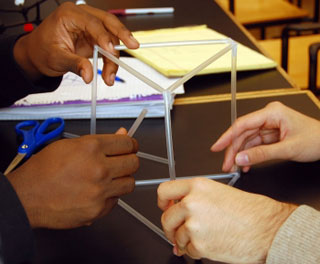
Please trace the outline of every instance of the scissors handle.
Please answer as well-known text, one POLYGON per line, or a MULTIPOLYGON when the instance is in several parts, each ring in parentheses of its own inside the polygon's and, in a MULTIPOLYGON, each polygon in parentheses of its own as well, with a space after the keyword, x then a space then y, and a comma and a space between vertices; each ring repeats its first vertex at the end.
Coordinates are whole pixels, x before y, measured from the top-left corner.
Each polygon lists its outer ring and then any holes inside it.
POLYGON ((30 153, 30 156, 33 151, 34 151, 36 143, 35 140, 35 136, 34 136, 40 124, 38 121, 32 120, 29 120, 18 123, 15 128, 17 134, 23 136, 23 141, 21 145, 20 145, 18 149, 18 153, 25 154, 29 156, 28 153, 30 153))
POLYGON ((55 117, 47 119, 40 125, 40 123, 36 121, 30 120, 32 121, 26 121, 19 123, 16 127, 16 131, 18 135, 23 135, 24 139, 18 150, 18 153, 26 153, 26 158, 30 157, 33 152, 40 146, 46 142, 58 136, 63 132, 65 124, 62 118, 55 117), (45 132, 51 124, 61 124, 57 128, 47 133, 45 132), (22 129, 27 127, 33 127, 27 130, 22 129))

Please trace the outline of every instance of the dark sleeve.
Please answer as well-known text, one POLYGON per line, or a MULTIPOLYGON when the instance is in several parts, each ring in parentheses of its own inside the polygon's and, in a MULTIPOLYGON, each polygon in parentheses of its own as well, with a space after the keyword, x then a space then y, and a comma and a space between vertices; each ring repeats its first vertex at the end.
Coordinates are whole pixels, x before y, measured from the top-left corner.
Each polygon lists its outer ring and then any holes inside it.
POLYGON ((8 264, 31 263, 34 254, 35 248, 33 233, 23 207, 15 191, 10 183, 4 175, 0 173, 0 263, 8 264))
POLYGON ((32 82, 16 62, 13 55, 13 48, 16 41, 19 37, 15 36, 14 37, 10 37, 0 40, 0 74, 1 78, 0 91, 0 107, 10 106, 16 101, 32 93, 50 92, 56 89, 59 85, 63 77, 44 77, 36 83, 32 82))

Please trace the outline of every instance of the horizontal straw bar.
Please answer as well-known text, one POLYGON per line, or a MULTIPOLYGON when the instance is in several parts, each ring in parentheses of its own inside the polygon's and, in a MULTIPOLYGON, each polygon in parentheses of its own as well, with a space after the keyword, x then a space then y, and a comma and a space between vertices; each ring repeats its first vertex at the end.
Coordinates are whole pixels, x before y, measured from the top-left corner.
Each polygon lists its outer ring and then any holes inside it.
MULTIPOLYGON (((207 175, 191 176, 181 177, 177 177, 176 180, 182 180, 196 178, 202 177, 205 178, 215 180, 231 179, 238 176, 238 172, 233 172, 235 173, 223 174, 207 175)), ((137 180, 136 182, 136 186, 141 186, 158 185, 164 182, 170 181, 170 178, 164 178, 160 179, 142 180, 137 180)))
POLYGON ((118 205, 121 207, 137 219, 144 224, 150 229, 160 236, 160 237, 166 241, 171 245, 174 246, 166 237, 163 231, 146 218, 126 203, 120 199, 118 201, 118 205))
POLYGON ((123 68, 136 77, 140 80, 142 81, 159 92, 161 93, 166 90, 159 85, 143 75, 129 66, 125 63, 120 60, 110 53, 97 46, 98 49, 100 53, 109 59, 123 68))
POLYGON ((141 152, 137 152, 137 156, 141 158, 142 158, 154 161, 165 164, 168 164, 168 159, 167 159, 153 155, 147 153, 141 152))
MULTIPOLYGON (((163 42, 145 43, 141 43, 139 47, 140 48, 151 48, 164 47, 183 46, 201 45, 220 44, 228 44, 230 43, 230 39, 228 38, 224 39, 208 40, 201 40, 181 41, 163 42)), ((124 45, 117 45, 113 47, 117 50, 124 50, 129 49, 124 45)))

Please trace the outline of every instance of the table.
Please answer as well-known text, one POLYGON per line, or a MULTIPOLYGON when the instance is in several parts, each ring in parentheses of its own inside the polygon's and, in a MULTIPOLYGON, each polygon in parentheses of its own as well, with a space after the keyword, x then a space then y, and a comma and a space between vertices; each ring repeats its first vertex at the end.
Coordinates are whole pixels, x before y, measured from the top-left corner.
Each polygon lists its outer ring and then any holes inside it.
MULTIPOLYGON (((72 230, 39 230, 35 232, 37 243, 38 253, 35 263, 170 263, 218 263, 206 261, 196 262, 186 257, 178 258, 171 254, 171 246, 118 206, 109 215, 102 218, 91 226, 72 230)), ((228 125, 226 120, 230 113, 228 100, 217 102, 211 102, 180 105, 175 107, 172 114, 173 120, 173 134, 178 176, 205 174, 220 171, 221 162, 223 158, 223 153, 211 154, 209 148, 211 144, 228 125)), ((241 189, 266 195, 282 201, 308 204, 320 210, 320 186, 319 169, 320 161, 308 164, 289 162, 271 162, 258 166, 254 166, 250 172, 242 175, 236 186, 241 189)), ((269 102, 278 100, 296 109, 316 118, 320 119, 319 105, 314 104, 310 93, 301 92, 288 95, 271 96, 249 99, 242 99, 238 101, 240 115, 259 109, 269 102)), ((135 136, 140 143, 140 150, 164 156, 165 146, 163 119, 149 119, 144 121, 135 136)), ((156 186, 152 187, 137 187, 135 192, 122 199, 160 227, 160 211, 156 205, 156 186)), ((168 177, 168 171, 166 166, 141 159, 141 170, 134 176, 138 179, 168 177)), ((99 132, 104 131, 113 132, 120 124, 129 127, 133 120, 99 120, 98 124, 99 132)), ((88 122, 74 121, 68 121, 66 130, 79 133, 83 133, 83 125, 89 125, 88 122)), ((14 139, 5 139, 14 143, 14 139)))
MULTIPOLYGON (((91 226, 70 230, 50 230, 40 229, 35 231, 37 250, 36 263, 160 263, 195 263, 192 259, 174 257, 171 252, 172 247, 118 206, 109 215, 102 218, 91 226)), ((223 99, 201 102, 200 97, 198 102, 185 102, 175 106, 172 113, 173 137, 178 176, 199 175, 220 172, 223 157, 223 153, 211 153, 208 148, 229 125, 230 107, 230 102, 227 98, 223 99)), ((236 186, 241 189, 252 192, 263 194, 282 201, 308 204, 320 210, 320 180, 318 171, 320 162, 309 163, 281 162, 271 162, 253 167, 250 172, 242 175, 236 186)), ((310 92, 302 91, 293 93, 268 96, 262 94, 258 97, 238 100, 238 110, 240 115, 259 109, 271 101, 278 100, 297 110, 316 118, 320 119, 319 105, 310 92)), ((162 119, 146 119, 135 135, 140 144, 140 150, 161 156, 165 156, 165 146, 164 125, 162 119)), ((122 198, 130 205, 160 227, 160 211, 156 205, 156 186, 151 187, 137 187, 135 192, 122 198)), ((7 156, 14 156, 17 145, 17 140, 13 132, 16 122, 0 122, 0 139, 3 149, 9 150, 1 158, 0 166, 2 171, 9 161, 7 156)), ((168 170, 166 166, 141 159, 141 167, 135 178, 142 179, 168 177, 168 170)), ((120 125, 129 128, 134 120, 98 120, 98 133, 113 133, 120 125)), ((90 121, 73 120, 66 122, 66 131, 80 134, 87 134, 90 121)), ((204 260, 203 263, 217 263, 204 260)))

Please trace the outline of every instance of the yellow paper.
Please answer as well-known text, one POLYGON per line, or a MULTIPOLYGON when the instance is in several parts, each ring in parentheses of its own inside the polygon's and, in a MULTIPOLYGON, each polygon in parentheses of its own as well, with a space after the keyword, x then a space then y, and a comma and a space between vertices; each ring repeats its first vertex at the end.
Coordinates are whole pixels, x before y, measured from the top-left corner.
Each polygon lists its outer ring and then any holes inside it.
MULTIPOLYGON (((180 46, 172 47, 150 48, 146 48, 135 50, 125 50, 130 54, 151 66, 161 73, 169 77, 178 76, 182 76, 189 72, 213 55, 218 52, 226 46, 226 44, 214 44, 210 45, 180 46)), ((201 26, 184 27, 146 31, 133 32, 134 37, 141 43, 167 42, 178 41, 201 40, 224 39, 227 37, 209 28, 205 25, 199 25, 201 26)), ((253 50, 241 44, 238 45, 237 68, 238 71, 274 68, 277 64, 272 60, 253 50)), ((231 67, 231 54, 227 53, 198 74, 220 73, 230 71, 231 67)))

